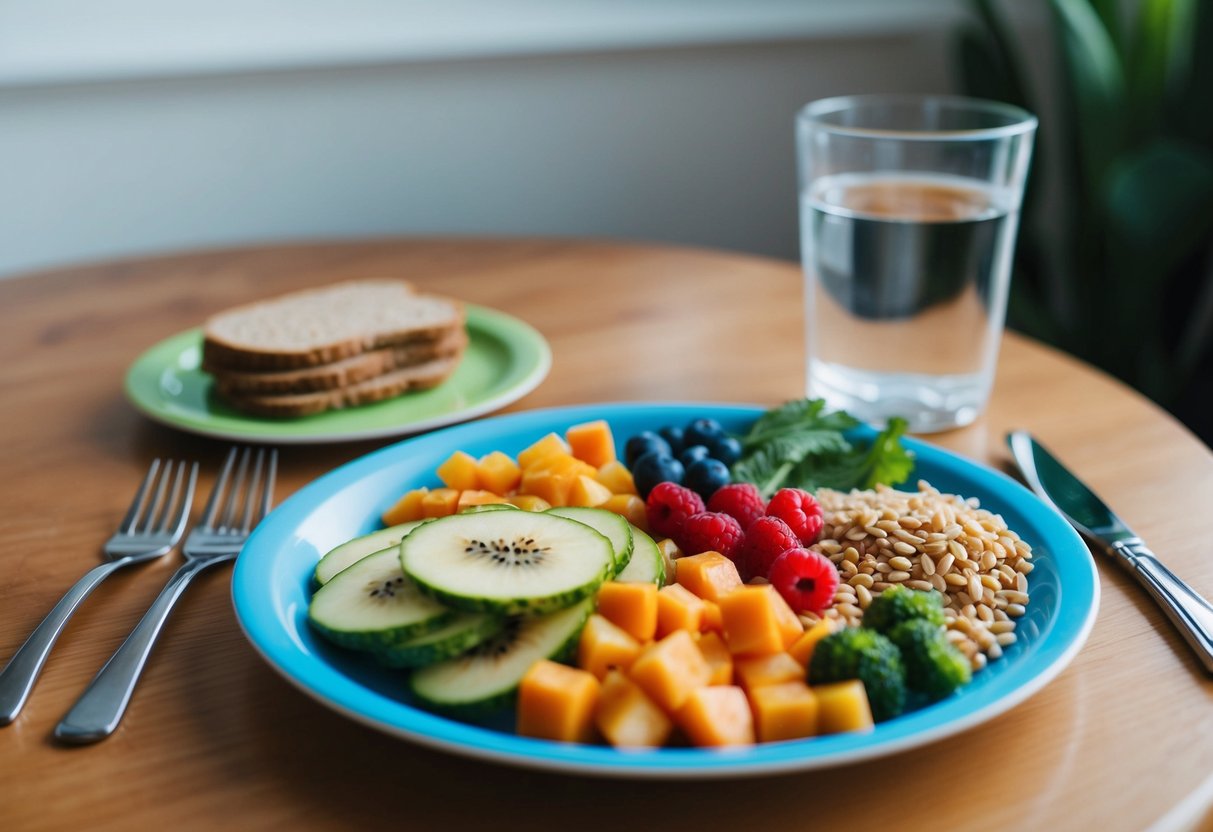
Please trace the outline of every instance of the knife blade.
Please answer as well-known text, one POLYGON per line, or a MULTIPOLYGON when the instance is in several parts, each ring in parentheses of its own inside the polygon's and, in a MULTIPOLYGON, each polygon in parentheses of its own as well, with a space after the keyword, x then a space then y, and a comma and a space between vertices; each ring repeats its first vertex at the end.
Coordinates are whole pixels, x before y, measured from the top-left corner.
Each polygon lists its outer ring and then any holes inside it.
POLYGON ((1167 568, 1136 534, 1092 491, 1025 430, 1010 432, 1006 438, 1014 458, 1029 487, 1045 502, 1056 510, 1085 538, 1089 545, 1108 554, 1138 580, 1160 606, 1193 650, 1206 672, 1213 674, 1213 605, 1167 568))

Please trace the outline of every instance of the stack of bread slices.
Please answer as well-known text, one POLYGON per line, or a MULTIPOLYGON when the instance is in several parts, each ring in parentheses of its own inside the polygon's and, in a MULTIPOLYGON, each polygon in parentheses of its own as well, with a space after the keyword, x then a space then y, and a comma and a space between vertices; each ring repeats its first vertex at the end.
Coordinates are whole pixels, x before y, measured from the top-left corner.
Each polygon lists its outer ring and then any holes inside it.
POLYGON ((405 280, 358 280, 294 293, 222 312, 206 321, 201 369, 213 375, 216 395, 235 408, 251 414, 275 418, 293 418, 379 401, 410 391, 434 387, 448 378, 458 366, 468 342, 462 303, 443 296, 419 293, 405 280))

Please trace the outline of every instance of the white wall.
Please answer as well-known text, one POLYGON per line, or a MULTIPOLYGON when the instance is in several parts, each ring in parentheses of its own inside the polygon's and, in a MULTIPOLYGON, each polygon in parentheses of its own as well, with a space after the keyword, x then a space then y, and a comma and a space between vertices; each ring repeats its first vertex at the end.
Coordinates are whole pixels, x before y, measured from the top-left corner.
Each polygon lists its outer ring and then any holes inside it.
MULTIPOLYGON (((634 29, 564 31, 518 27, 514 37, 459 39, 457 32, 359 51, 338 31, 331 40, 257 53, 256 39, 217 57, 216 50, 140 50, 137 37, 106 56, 79 49, 0 49, 0 182, 0 276, 75 261, 161 250, 291 238, 434 233, 558 234, 638 238, 727 247, 795 258, 797 247, 792 118, 800 104, 825 95, 873 91, 948 91, 951 87, 940 12, 949 3, 872 4, 861 18, 805 17, 804 9, 839 9, 839 3, 773 1, 748 7, 766 13, 752 29, 728 37, 723 18, 697 14, 699 30, 671 19, 666 36, 641 14, 634 29), (919 5, 917 17, 872 12, 919 5), (343 49, 317 54, 325 42, 343 49)), ((15 21, 24 43, 62 17, 33 17, 15 21)), ((744 3, 707 4, 718 11, 748 8, 744 3)), ((298 31, 315 37, 316 25, 298 31)))

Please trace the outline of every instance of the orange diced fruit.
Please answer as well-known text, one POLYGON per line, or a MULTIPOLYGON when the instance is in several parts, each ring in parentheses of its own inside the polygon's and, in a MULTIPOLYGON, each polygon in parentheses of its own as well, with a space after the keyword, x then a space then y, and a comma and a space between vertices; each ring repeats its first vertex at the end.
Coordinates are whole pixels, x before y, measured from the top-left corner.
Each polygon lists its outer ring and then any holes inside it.
POLYGON ((550 433, 545 436, 518 454, 518 464, 524 470, 532 466, 542 459, 554 454, 570 454, 570 449, 566 442, 558 435, 554 433, 550 433))
POLYGON ((613 496, 608 488, 590 477, 583 474, 578 476, 571 486, 568 495, 568 504, 572 506, 594 507, 600 506, 609 500, 613 496))
POLYGON ((704 610, 701 622, 701 630, 705 632, 714 632, 723 634, 723 621, 719 604, 709 601, 704 601, 704 610))
POLYGON ((550 503, 537 495, 523 494, 516 494, 507 498, 507 502, 521 509, 531 511, 545 511, 552 507, 550 503))
POLYGON ((693 691, 676 714, 676 721, 694 745, 711 747, 749 745, 755 742, 753 719, 749 703, 743 691, 737 686, 713 686, 699 688, 693 691))
POLYGON ((743 584, 736 567, 732 561, 718 552, 710 551, 689 556, 677 558, 676 581, 701 598, 716 602, 743 584))
POLYGON ((647 520, 645 503, 638 496, 629 494, 614 494, 598 507, 625 517, 631 524, 644 531, 647 527, 647 520))
POLYGON ((430 490, 425 487, 409 490, 391 507, 382 516, 382 520, 385 526, 391 526, 425 518, 422 508, 422 499, 430 490))
POLYGON ((495 451, 482 457, 477 463, 477 477, 481 487, 500 495, 507 494, 518 486, 521 476, 521 468, 511 457, 500 451, 495 451))
POLYGON ((460 492, 457 502, 457 511, 462 511, 470 506, 492 504, 507 504, 505 498, 491 491, 474 489, 460 492))
POLYGON ((598 729, 610 744, 617 747, 658 747, 664 743, 673 729, 673 723, 664 711, 645 694, 640 687, 617 670, 608 672, 602 682, 595 719, 598 729))
POLYGON ((602 584, 598 591, 596 599, 598 613, 642 642, 652 640, 656 632, 658 617, 658 589, 654 583, 630 583, 609 581, 602 584))
POLYGON ((615 495, 636 495, 637 493, 632 474, 623 463, 617 460, 612 460, 600 466, 595 477, 597 481, 608 487, 615 495))
POLYGON ((816 696, 804 681, 790 681, 784 683, 769 685, 751 689, 748 694, 754 719, 757 738, 761 742, 768 742, 799 739, 813 736, 818 733, 818 702, 816 696))
POLYGON ((799 617, 778 591, 774 591, 773 603, 778 626, 782 636, 785 650, 789 648, 803 635, 805 628, 799 617))
POLYGON ((705 602, 680 584, 673 584, 662 587, 657 593, 657 623, 656 634, 659 639, 677 630, 685 630, 693 633, 701 630, 701 621, 705 602))
POLYGON ((832 619, 821 619, 803 632, 788 649, 788 653, 802 665, 800 666, 807 668, 816 645, 820 640, 834 631, 835 627, 832 619))
POLYGON ((438 488, 424 495, 421 500, 421 506, 423 517, 430 518, 443 517, 456 513, 460 491, 450 488, 438 488))
POLYGON ((697 643, 709 666, 711 674, 708 685, 728 685, 733 683, 734 665, 733 658, 721 636, 715 632, 703 633, 697 643))
POLYGON ((572 453, 575 457, 597 468, 616 460, 615 442, 610 427, 604 419, 571 426, 565 436, 572 453))
POLYGON ((546 468, 534 467, 523 470, 520 488, 522 493, 538 496, 553 506, 564 506, 568 504, 569 492, 572 486, 573 477, 566 474, 558 473, 546 468))
POLYGON ((738 588, 719 600, 726 642, 734 654, 760 655, 783 652, 788 645, 785 635, 785 624, 782 613, 784 609, 795 618, 786 603, 771 585, 752 585, 738 588))
POLYGON ((872 729, 874 724, 868 698, 862 681, 856 679, 841 682, 811 686, 818 703, 818 728, 820 733, 827 734, 854 731, 863 731, 872 729))
POLYGON ((546 660, 534 663, 523 677, 518 688, 517 732, 524 736, 567 742, 589 742, 593 740, 594 716, 600 690, 599 680, 588 672, 546 660))
POLYGON ((744 656, 737 659, 734 665, 734 671, 739 685, 749 692, 764 686, 794 681, 805 681, 806 669, 787 653, 773 653, 760 656, 744 656))
POLYGON ((472 490, 480 487, 477 471, 477 460, 463 451, 456 451, 436 469, 437 475, 447 487, 458 490, 472 490))
POLYGON ((628 669, 642 650, 642 645, 628 633, 602 616, 595 614, 590 616, 581 633, 578 652, 578 665, 601 680, 611 669, 628 669))
POLYGON ((690 633, 680 630, 646 647, 632 664, 628 674, 651 699, 671 713, 678 710, 692 691, 707 684, 711 676, 710 668, 690 633))

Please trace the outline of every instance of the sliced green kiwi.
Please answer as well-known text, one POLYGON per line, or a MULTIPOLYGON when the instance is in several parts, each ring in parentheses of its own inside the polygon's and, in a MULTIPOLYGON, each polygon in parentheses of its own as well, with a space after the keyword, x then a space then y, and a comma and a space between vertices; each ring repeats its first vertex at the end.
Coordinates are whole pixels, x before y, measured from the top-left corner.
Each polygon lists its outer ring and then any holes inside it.
POLYGON ((611 542, 614 553, 614 574, 617 574, 626 567, 632 556, 634 543, 631 524, 622 516, 604 509, 585 507, 559 507, 550 509, 545 512, 586 524, 606 537, 611 542))
POLYGON ((633 535, 634 547, 632 558, 625 568, 614 577, 619 582, 654 583, 659 587, 665 584, 665 561, 655 541, 648 534, 632 525, 631 530, 633 535))
POLYGON ((464 509, 459 513, 468 514, 505 510, 520 510, 518 507, 508 503, 487 503, 485 504, 472 505, 464 509))
POLYGON ((449 606, 471 612, 539 615, 569 606, 592 593, 613 569, 613 548, 606 537, 585 524, 546 513, 523 511, 492 511, 448 516, 420 526, 401 541, 401 561, 405 574, 413 580, 422 592, 449 606))
POLYGON ((502 630, 503 620, 487 613, 460 613, 448 623, 434 630, 396 644, 373 651, 376 659, 382 664, 389 667, 406 668, 422 667, 459 656, 502 630))
POLYGON ((421 593, 402 571, 397 548, 383 550, 366 557, 340 572, 316 592, 309 607, 308 618, 311 625, 332 642, 350 648, 367 650, 385 647, 435 629, 447 623, 455 616, 455 612, 421 593))
POLYGON ((503 707, 511 703, 522 678, 535 662, 545 659, 564 659, 575 648, 580 632, 592 609, 592 599, 587 599, 568 608, 539 617, 516 616, 507 619, 499 633, 456 658, 420 669, 412 674, 409 684, 412 694, 425 705, 438 710, 457 714, 472 715, 503 707))
POLYGON ((398 546, 400 540, 415 528, 425 521, 419 520, 392 526, 346 542, 334 548, 321 558, 316 567, 314 574, 315 583, 324 585, 341 571, 370 554, 398 546))

